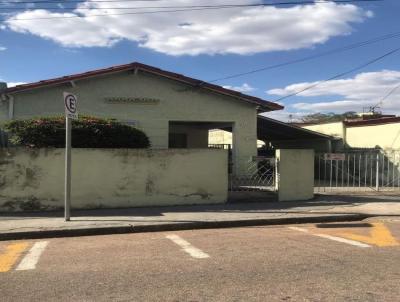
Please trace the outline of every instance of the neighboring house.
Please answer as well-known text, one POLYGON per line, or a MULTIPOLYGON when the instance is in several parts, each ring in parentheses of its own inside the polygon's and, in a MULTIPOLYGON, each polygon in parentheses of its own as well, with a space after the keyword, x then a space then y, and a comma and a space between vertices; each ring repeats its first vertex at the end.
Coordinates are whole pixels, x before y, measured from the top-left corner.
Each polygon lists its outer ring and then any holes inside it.
MULTIPOLYGON (((231 147, 232 143, 232 133, 228 131, 217 129, 213 129, 209 131, 209 145, 212 147, 216 147, 221 146, 221 148, 225 148, 226 149, 231 147)), ((257 148, 261 148, 261 147, 265 146, 265 142, 261 141, 262 140, 257 140, 257 148)))
MULTIPOLYGON (((331 152, 337 141, 335 137, 299 127, 260 115, 257 118, 257 148, 268 148, 272 150, 281 149, 312 149, 317 152, 331 152)), ((212 146, 219 145, 230 148, 228 147, 232 145, 232 132, 216 129, 209 132, 209 142, 212 146)))
POLYGON ((23 119, 42 116, 64 115, 63 92, 67 91, 77 95, 79 114, 110 118, 132 125, 144 131, 148 135, 153 149, 178 148, 209 148, 208 134, 210 129, 222 129, 232 131, 234 143, 232 151, 234 172, 238 174, 246 170, 246 165, 251 158, 257 154, 257 117, 259 113, 282 109, 281 105, 270 102, 198 80, 139 63, 122 65, 13 87, 0 89, 0 123, 12 119, 23 119))
POLYGON ((373 148, 378 148, 384 150, 389 150, 400 149, 400 117, 380 115, 366 115, 359 118, 336 122, 322 123, 310 123, 296 124, 305 129, 306 129, 326 134, 341 139, 341 144, 338 144, 339 149, 347 149, 352 148, 356 149, 373 148))

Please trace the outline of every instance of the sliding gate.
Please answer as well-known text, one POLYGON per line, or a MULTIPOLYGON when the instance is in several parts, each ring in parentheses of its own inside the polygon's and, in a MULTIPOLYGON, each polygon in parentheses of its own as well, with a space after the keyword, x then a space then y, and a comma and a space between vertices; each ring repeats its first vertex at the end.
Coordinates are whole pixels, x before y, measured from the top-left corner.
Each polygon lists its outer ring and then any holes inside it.
POLYGON ((375 191, 391 191, 400 190, 400 150, 387 151, 377 150, 359 150, 355 151, 347 151, 344 153, 334 153, 316 154, 315 159, 315 183, 314 187, 316 192, 331 192, 329 191, 342 192, 375 191))

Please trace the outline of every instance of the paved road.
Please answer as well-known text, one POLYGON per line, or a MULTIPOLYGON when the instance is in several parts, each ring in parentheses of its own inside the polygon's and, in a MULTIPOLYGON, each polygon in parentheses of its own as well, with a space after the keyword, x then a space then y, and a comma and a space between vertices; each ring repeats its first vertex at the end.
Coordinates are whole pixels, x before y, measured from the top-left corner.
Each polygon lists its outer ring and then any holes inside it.
POLYGON ((102 236, 26 241, 16 241, 0 242, 0 301, 400 301, 400 218, 384 219, 375 219, 359 223, 258 227, 102 236))

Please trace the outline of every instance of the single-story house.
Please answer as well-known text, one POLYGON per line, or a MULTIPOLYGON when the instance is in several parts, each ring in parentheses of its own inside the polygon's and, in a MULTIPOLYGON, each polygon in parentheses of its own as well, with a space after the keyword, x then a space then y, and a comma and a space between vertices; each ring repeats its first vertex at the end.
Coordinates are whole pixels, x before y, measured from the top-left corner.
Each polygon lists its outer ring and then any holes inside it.
POLYGON ((335 137, 340 140, 340 143, 336 145, 338 150, 353 149, 372 149, 376 148, 388 151, 400 149, 400 117, 389 115, 373 114, 375 115, 362 115, 358 118, 335 122, 307 123, 298 123, 297 126, 323 134, 335 137))
MULTIPOLYGON (((338 139, 333 136, 318 132, 303 128, 283 122, 265 116, 259 115, 257 117, 257 146, 262 153, 264 149, 268 148, 272 151, 278 149, 312 149, 316 152, 333 152, 338 140, 338 139)), ((227 130, 216 129, 209 132, 209 142, 211 146, 216 146, 220 145, 228 150, 232 144, 232 133, 227 130)))
POLYGON ((258 114, 283 109, 281 105, 172 72, 135 62, 128 64, 26 84, 8 88, 4 84, 0 85, 0 123, 8 120, 59 115, 64 114, 63 92, 67 91, 78 96, 78 110, 79 114, 110 118, 132 125, 144 131, 149 138, 153 149, 182 148, 208 148, 209 129, 228 129, 233 135, 233 172, 239 174, 245 171, 248 160, 257 155, 257 130, 258 114))

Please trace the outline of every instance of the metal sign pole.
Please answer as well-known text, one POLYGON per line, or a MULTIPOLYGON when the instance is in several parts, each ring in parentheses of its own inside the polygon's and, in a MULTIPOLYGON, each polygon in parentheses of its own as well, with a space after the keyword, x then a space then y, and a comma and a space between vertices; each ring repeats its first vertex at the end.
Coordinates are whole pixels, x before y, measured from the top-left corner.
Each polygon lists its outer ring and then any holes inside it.
POLYGON ((65 214, 64 212, 65 221, 70 221, 70 216, 71 194, 71 120, 72 119, 67 116, 66 117, 66 136, 65 157, 65 214))
POLYGON ((376 156, 376 188, 375 188, 377 192, 378 190, 379 192, 379 150, 376 156))
POLYGON ((72 124, 71 119, 78 119, 77 101, 77 97, 73 94, 66 92, 63 93, 64 99, 66 122, 66 134, 65 157, 65 194, 64 199, 65 205, 64 207, 65 211, 64 215, 65 221, 70 221, 71 192, 71 132, 72 124))

